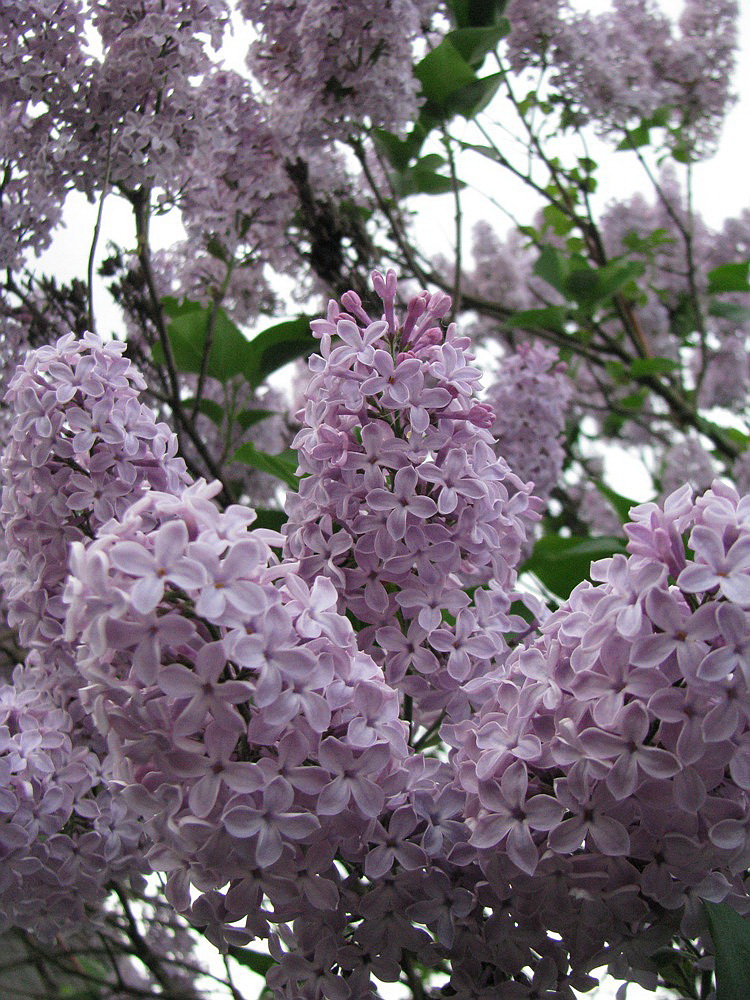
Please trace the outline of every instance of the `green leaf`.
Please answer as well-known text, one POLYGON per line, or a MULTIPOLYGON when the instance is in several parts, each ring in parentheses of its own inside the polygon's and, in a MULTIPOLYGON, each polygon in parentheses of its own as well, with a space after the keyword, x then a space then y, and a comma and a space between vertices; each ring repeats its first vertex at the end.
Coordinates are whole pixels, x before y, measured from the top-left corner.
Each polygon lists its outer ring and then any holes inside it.
POLYGON ((383 129, 378 128, 373 130, 373 136, 376 147, 394 169, 403 171, 418 154, 428 134, 427 129, 418 121, 410 133, 403 139, 383 129))
POLYGON ((566 332, 565 325, 567 314, 565 308, 560 306, 552 306, 543 308, 520 311, 512 314, 506 321, 506 326, 529 330, 546 330, 562 334, 566 332))
POLYGON ((588 577, 592 560, 608 557, 616 553, 625 551, 625 543, 621 538, 607 536, 583 538, 579 537, 563 537, 555 535, 547 535, 538 540, 530 557, 521 567, 521 572, 532 572, 551 591, 560 598, 566 599, 575 587, 588 577))
POLYGON ((469 120, 486 106, 497 91, 503 75, 498 73, 480 79, 447 35, 438 46, 427 54, 415 68, 414 72, 422 86, 422 94, 427 99, 420 118, 440 122, 458 114, 469 120))
POLYGON ((578 260, 574 269, 570 273, 565 283, 564 290, 567 296, 583 306, 591 308, 615 295, 620 289, 642 273, 644 265, 640 262, 616 259, 599 268, 592 268, 583 260, 578 260))
POLYGON ((475 72, 448 38, 444 38, 439 45, 425 56, 413 70, 422 85, 422 92, 427 101, 439 109, 445 108, 448 99, 457 91, 477 80, 475 72))
POLYGON ((716 1000, 746 1000, 750 981, 750 923, 726 904, 718 904, 704 901, 703 905, 706 913, 715 950, 716 1000))
POLYGON ((750 283, 749 279, 750 261, 728 263, 720 266, 708 272, 708 290, 710 294, 733 292, 750 292, 750 283))
POLYGON ((259 409, 246 409, 240 412, 236 418, 237 422, 242 429, 246 430, 250 427, 266 419, 271 416, 277 415, 275 410, 259 409))
POLYGON ((568 215, 562 211, 555 205, 547 205, 542 211, 542 215, 547 225, 559 236, 564 236, 571 232, 575 225, 568 215))
POLYGON ((564 255, 556 248, 550 245, 545 245, 542 249, 539 257, 534 266, 534 273, 540 277, 548 284, 559 292, 564 293, 568 276, 568 263, 564 255))
POLYGON ((587 266, 577 268, 571 272, 564 284, 564 291, 567 297, 582 305, 592 306, 598 302, 603 296, 601 292, 600 281, 598 271, 587 266))
POLYGON ((672 948, 664 948, 654 953, 651 957, 664 983, 668 988, 678 990, 683 998, 696 998, 700 995, 696 992, 696 970, 691 960, 672 948))
POLYGON ((468 121, 484 110, 498 91, 503 76, 500 72, 483 77, 468 85, 453 94, 447 103, 446 109, 449 115, 460 115, 468 121))
POLYGON ((732 441, 738 445, 745 450, 750 444, 750 437, 737 428, 731 427, 724 427, 712 421, 703 419, 702 423, 707 429, 709 428, 718 434, 732 441))
POLYGON ((681 142, 677 142, 670 150, 672 158, 677 162, 683 164, 688 164, 694 161, 695 157, 694 154, 693 147, 681 142))
POLYGON ((674 334, 681 339, 685 339, 691 336, 694 332, 700 328, 700 319, 696 312, 695 306, 690 295, 686 294, 681 294, 678 298, 677 304, 671 313, 671 323, 674 334))
POLYGON ((236 961, 258 975, 264 977, 269 970, 276 964, 273 958, 269 955, 262 953, 256 952, 250 949, 229 945, 229 955, 236 961))
POLYGON ((644 270, 644 264, 639 261, 626 260, 619 258, 610 261, 598 271, 600 292, 600 298, 608 298, 614 295, 630 282, 642 275, 644 270))
POLYGON ((606 361, 604 367, 611 379, 618 385, 626 384, 630 377, 628 368, 620 361, 606 361))
MULTIPOLYGON (((179 372, 197 374, 201 371, 211 313, 210 309, 189 301, 178 303, 172 297, 162 300, 163 309, 170 319, 167 330, 176 366, 179 372)), ((206 373, 224 384, 232 377, 244 373, 249 353, 249 343, 237 326, 230 320, 224 310, 218 309, 214 320, 212 343, 206 373)), ((153 353, 155 362, 164 364, 164 356, 160 345, 156 345, 153 353)))
POLYGON ((463 27, 449 32, 446 36, 468 64, 477 69, 481 66, 487 54, 494 49, 506 33, 505 26, 496 25, 489 27, 463 27))
POLYGON ((616 151, 626 151, 641 147, 650 144, 650 126, 642 122, 639 126, 629 130, 625 130, 625 137, 616 147, 616 151))
POLYGON ((253 387, 258 386, 272 373, 291 361, 310 354, 315 350, 317 343, 310 330, 310 317, 302 316, 296 319, 280 323, 266 329, 247 342, 244 375, 253 387))
POLYGON ((622 408, 635 411, 642 409, 648 397, 648 389, 643 387, 619 400, 619 404, 622 408))
POLYGON ((673 110, 670 106, 664 106, 655 110, 652 115, 643 119, 636 127, 630 130, 625 130, 625 139, 615 148, 619 150, 629 150, 651 144, 650 129, 656 127, 663 128, 667 126, 673 110))
MULTIPOLYGON (((217 426, 221 427, 224 421, 224 410, 221 405, 214 401, 209 399, 201 399, 198 406, 198 410, 211 419, 217 426)), ((191 411, 195 403, 194 396, 183 401, 183 406, 187 411, 191 411)))
POLYGON ((676 241, 665 228, 659 227, 644 236, 640 235, 636 230, 631 230, 624 236, 622 241, 624 246, 631 251, 639 253, 648 254, 658 249, 663 246, 672 244, 676 241))
POLYGON ((207 242, 206 249, 209 254, 215 258, 225 263, 229 263, 230 257, 225 248, 217 238, 213 237, 207 242))
POLYGON ((710 315, 729 320, 738 324, 742 324, 750 320, 750 307, 731 302, 714 302, 710 304, 709 311, 710 315))
POLYGON ((201 303, 186 299, 180 300, 172 296, 166 296, 161 299, 161 304, 164 312, 169 318, 174 318, 195 312, 199 312, 206 309, 201 303))
POLYGON ((458 28, 490 26, 500 24, 506 20, 502 15, 508 0, 448 0, 448 7, 452 10, 458 28))
POLYGON ((459 146, 465 150, 470 150, 496 162, 503 162, 497 151, 491 147, 480 144, 476 144, 463 141, 459 141, 459 146))
POLYGON ((256 509, 256 519, 253 523, 252 528, 262 528, 280 531, 283 526, 288 520, 286 513, 282 510, 266 508, 264 509, 256 509))
POLYGON ((241 462, 273 476, 286 484, 293 490, 298 490, 299 480, 296 474, 297 466, 297 453, 290 449, 277 455, 272 455, 257 449, 252 442, 245 442, 236 450, 231 460, 241 462))
POLYGON ((415 167, 430 171, 435 171, 446 164, 446 159, 442 155, 435 153, 431 153, 420 158, 415 167))
POLYGON ((679 368, 679 362, 668 358, 658 357, 637 359, 630 364, 629 369, 631 375, 636 378, 644 376, 667 374, 679 368))
MULTIPOLYGON (((392 183, 396 194, 400 197, 405 197, 417 194, 435 195, 448 193, 453 190, 453 183, 450 177, 437 173, 434 167, 443 165, 445 160, 437 154, 431 154, 419 160, 411 169, 392 175, 392 183)), ((456 184, 459 189, 465 188, 467 184, 457 179, 456 184)))
POLYGON ((750 445, 750 437, 738 429, 733 427, 727 427, 723 429, 724 434, 731 440, 740 445, 741 447, 746 448, 750 445))

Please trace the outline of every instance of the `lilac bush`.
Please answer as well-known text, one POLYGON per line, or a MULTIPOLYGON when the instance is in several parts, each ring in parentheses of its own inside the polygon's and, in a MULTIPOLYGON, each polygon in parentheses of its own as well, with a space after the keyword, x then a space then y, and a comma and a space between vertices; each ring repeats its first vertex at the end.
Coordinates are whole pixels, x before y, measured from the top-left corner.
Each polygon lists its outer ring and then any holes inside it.
POLYGON ((750 783, 750 437, 748 433, 749 211, 710 226, 694 203, 693 166, 715 150, 730 106, 740 6, 730 0, 686 4, 676 20, 654 4, 618 0, 595 14, 565 2, 160 0, 114 4, 93 0, 0 2, 0 182, 2 499, 0 505, 0 992, 33 996, 245 998, 239 968, 265 974, 267 991, 280 1000, 374 1000, 395 983, 415 1000, 571 999, 596 987, 600 972, 694 1000, 725 1000, 730 981, 747 982, 750 783), (600 207, 592 132, 649 183, 600 207), (37 261, 67 223, 83 251, 85 273, 62 279, 37 261), (494 171, 482 220, 468 219, 464 190, 471 156, 494 171), (453 224, 450 253, 422 233, 422 210, 430 197, 440 231, 453 224), (513 202, 508 173, 539 199, 531 219, 513 202), (644 504, 616 465, 623 452, 642 472, 644 504), (87 197, 94 221, 87 232, 67 196, 87 197), (115 231, 110 199, 129 212, 133 231, 115 231), (179 238, 162 241, 162 215, 178 223, 179 238), (104 313, 102 279, 121 314, 104 313))

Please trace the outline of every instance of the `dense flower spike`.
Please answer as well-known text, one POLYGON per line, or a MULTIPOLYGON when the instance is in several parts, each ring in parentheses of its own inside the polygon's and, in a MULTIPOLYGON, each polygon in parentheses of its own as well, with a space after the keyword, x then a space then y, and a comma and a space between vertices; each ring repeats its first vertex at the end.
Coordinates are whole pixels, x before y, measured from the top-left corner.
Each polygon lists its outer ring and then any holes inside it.
MULTIPOLYGON (((750 727, 750 692, 748 670, 750 587, 750 527, 747 497, 740 499, 734 488, 718 482, 695 502, 687 485, 668 498, 663 509, 651 503, 634 509, 628 531, 630 553, 592 564, 593 585, 584 582, 543 626, 539 642, 514 654, 495 676, 496 691, 475 718, 447 731, 455 750, 456 785, 466 793, 471 844, 483 869, 502 872, 523 896, 517 873, 533 876, 533 893, 544 900, 546 888, 564 872, 569 889, 597 882, 602 900, 617 889, 632 913, 625 921, 656 928, 666 910, 669 927, 682 917, 685 934, 695 934, 692 900, 727 901, 745 913, 750 907, 744 881, 750 849, 747 750, 750 727), (687 555, 681 538, 689 531, 687 555)), ((562 927, 556 927, 573 961, 578 946, 562 927)), ((607 930, 610 951, 617 951, 617 935, 612 935, 612 912, 607 930)), ((554 927, 553 915, 542 904, 545 926, 554 927)), ((567 928, 580 927, 587 904, 567 928)), ((604 938, 592 934, 590 946, 604 947, 604 938)))
POLYGON ((7 777, 6 844, 3 923, 26 927, 48 937, 84 918, 84 907, 102 903, 107 882, 143 868, 140 828, 108 786, 112 765, 81 704, 75 642, 64 638, 63 588, 68 572, 68 548, 72 542, 87 539, 115 514, 121 513, 150 486, 173 490, 187 483, 184 462, 176 456, 176 438, 138 398, 145 383, 123 356, 124 344, 102 342, 91 334, 77 341, 71 333, 52 345, 30 353, 11 381, 5 403, 13 414, 10 440, 4 456, 2 509, 5 557, 0 570, 10 621, 28 655, 14 675, 15 687, 5 689, 2 758, 7 777))
POLYGON ((77 102, 85 78, 83 46, 84 30, 83 5, 75 0, 59 6, 52 18, 49 3, 41 0, 20 4, 11 0, 4 0, 0 5, 0 78, 2 90, 2 121, 0 125, 0 162, 3 174, 2 196, 0 200, 0 265, 16 269, 27 251, 38 253, 49 244, 52 229, 59 223, 70 180, 63 164, 66 144, 63 122, 77 102))
POLYGON ((497 380, 488 387, 487 399, 496 415, 492 430, 497 442, 497 451, 521 479, 533 483, 535 495, 545 501, 560 478, 564 455, 560 440, 564 428, 566 409, 573 390, 572 384, 565 374, 565 366, 559 362, 557 351, 539 344, 521 344, 515 354, 504 359, 497 380))
POLYGON ((357 650, 352 626, 335 611, 336 591, 325 578, 308 588, 290 564, 278 565, 262 531, 249 532, 254 515, 240 506, 220 513, 210 499, 217 489, 198 482, 178 496, 153 491, 131 506, 123 519, 110 521, 92 544, 74 543, 67 593, 67 635, 81 637, 79 667, 89 682, 84 698, 107 741, 116 779, 131 810, 142 817, 153 845, 148 855, 154 869, 168 872, 168 896, 181 911, 190 909, 189 883, 204 892, 190 911, 197 924, 211 923, 216 941, 238 941, 268 934, 273 914, 258 910, 258 892, 275 899, 274 878, 283 871, 287 880, 296 872, 314 910, 337 907, 339 875, 328 873, 333 855, 360 862, 377 838, 372 822, 400 805, 408 781, 406 727, 398 716, 398 699, 371 658, 357 650))
POLYGON ((511 25, 508 47, 512 67, 518 71, 531 65, 553 65, 556 86, 579 115, 598 124, 605 131, 620 130, 663 109, 674 109, 680 128, 693 150, 704 153, 714 147, 718 133, 732 99, 729 83, 736 53, 738 5, 734 0, 716 0, 709 4, 693 0, 686 3, 676 28, 655 3, 638 0, 614 0, 610 9, 599 13, 580 12, 564 0, 513 0, 507 10, 511 25))
POLYGON ((70 170, 77 170, 76 182, 88 195, 99 188, 105 175, 115 184, 129 190, 154 184, 175 193, 187 180, 187 158, 194 149, 206 140, 212 125, 199 99, 197 80, 211 68, 206 43, 219 44, 230 13, 226 0, 151 0, 143 2, 124 1, 116 5, 100 0, 93 0, 92 21, 102 40, 103 58, 89 62, 87 87, 81 88, 79 105, 70 114, 70 170))
POLYGON ((92 536, 111 517, 122 514, 146 488, 172 491, 188 482, 184 462, 176 456, 177 442, 173 434, 138 398, 146 383, 123 355, 125 344, 102 341, 90 333, 78 341, 71 333, 52 345, 30 353, 11 381, 5 402, 15 413, 11 439, 4 455, 4 483, 1 517, 8 554, 0 569, 8 603, 10 624, 17 628, 22 646, 38 652, 42 668, 50 671, 50 686, 61 705, 76 694, 78 683, 75 665, 63 670, 62 661, 71 661, 72 649, 61 639, 65 614, 60 598, 68 569, 69 543, 92 536), (69 671, 72 688, 68 690, 66 675, 69 671))
POLYGON ((373 286, 382 303, 382 317, 370 318, 355 292, 344 294, 341 307, 331 301, 327 318, 311 324, 321 343, 321 355, 312 357, 303 428, 295 440, 302 474, 299 494, 288 497, 287 556, 300 560, 300 574, 310 582, 322 574, 336 583, 340 608, 349 609, 364 626, 359 643, 384 663, 387 678, 415 703, 415 721, 428 724, 442 711, 457 718, 469 711, 465 685, 508 651, 503 634, 515 626, 509 614, 519 553, 536 515, 537 499, 493 449, 491 408, 477 399, 480 374, 471 364, 468 342, 452 324, 445 332, 440 325, 451 305, 447 295, 423 293, 411 299, 403 315, 397 315, 395 272, 373 274, 373 286), (467 578, 480 585, 472 601, 462 588, 467 578))
POLYGON ((322 138, 347 138, 365 123, 398 130, 414 118, 417 108, 418 82, 411 72, 412 45, 438 5, 434 0, 389 0, 376 3, 366 0, 353 5, 337 0, 283 0, 242 0, 242 13, 262 30, 261 38, 251 46, 249 62, 256 75, 275 91, 275 123, 294 142, 313 145, 322 138))

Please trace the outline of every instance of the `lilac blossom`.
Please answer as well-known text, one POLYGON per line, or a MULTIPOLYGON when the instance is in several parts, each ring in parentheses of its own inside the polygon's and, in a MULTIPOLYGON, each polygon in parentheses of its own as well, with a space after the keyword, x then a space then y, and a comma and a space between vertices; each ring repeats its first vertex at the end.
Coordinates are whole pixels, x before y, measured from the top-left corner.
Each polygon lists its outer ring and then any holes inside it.
POLYGON ((495 414, 492 430, 497 442, 497 450, 523 482, 532 481, 536 495, 546 501, 560 478, 564 458, 561 442, 567 408, 572 394, 572 384, 565 374, 565 366, 560 363, 555 350, 542 345, 525 343, 519 346, 515 354, 504 358, 496 381, 489 386, 487 396, 495 414))
POLYGON ((414 700, 420 721, 445 708, 460 715, 469 709, 462 686, 507 653, 504 633, 517 625, 508 613, 521 547, 536 515, 537 500, 492 450, 487 408, 476 400, 480 374, 456 327, 440 328, 450 300, 441 293, 414 296, 400 318, 396 306, 397 280, 393 271, 373 274, 373 285, 383 304, 382 317, 370 317, 354 292, 344 294, 341 306, 330 302, 327 319, 312 322, 322 353, 312 358, 303 427, 296 439, 303 476, 299 494, 287 497, 286 554, 300 561, 300 574, 310 582, 323 572, 338 588, 339 609, 349 608, 365 626, 360 632, 360 645, 382 662, 387 676, 414 700), (489 603, 497 627, 484 633, 473 618, 463 582, 469 577, 482 582, 481 599, 489 603), (320 533, 336 545, 337 555, 323 558, 320 533))
POLYGON ((515 71, 534 65, 552 66, 555 86, 580 113, 606 131, 617 130, 652 115, 658 108, 673 107, 678 123, 695 150, 705 155, 714 145, 723 120, 733 100, 728 84, 736 55, 738 4, 732 0, 716 0, 714 4, 687 3, 676 25, 653 3, 636 0, 617 0, 601 13, 578 12, 572 4, 557 0, 535 0, 531 3, 517 1, 507 7, 512 29, 508 39, 508 55, 515 71))
POLYGON ((263 890, 279 909, 277 922, 292 908, 329 911, 339 878, 320 894, 276 887, 274 871, 281 864, 288 879, 291 859, 306 871, 323 841, 335 852, 376 848, 372 821, 399 808, 407 785, 407 742, 396 695, 373 660, 357 650, 352 626, 335 612, 336 591, 325 579, 308 588, 292 563, 280 566, 270 546, 282 542, 274 532, 252 531, 252 513, 240 517, 233 507, 221 513, 210 500, 218 487, 197 483, 170 493, 151 490, 100 529, 93 541, 73 543, 66 597, 68 638, 80 636, 78 666, 88 683, 84 701, 106 741, 112 769, 131 814, 140 818, 150 843, 148 857, 153 869, 166 871, 170 899, 198 923, 208 922, 217 941, 235 941, 240 920, 251 938, 258 929, 254 898, 232 890, 259 869, 263 890), (155 670, 144 672, 131 655, 144 626, 169 617, 173 623, 161 636, 155 670), (179 573, 179 580, 142 599, 143 572, 160 581, 179 573), (187 889, 191 882, 203 894, 191 905, 187 889), (163 576, 154 576, 154 566, 163 565, 163 576))
POLYGON ((417 108, 417 80, 411 75, 412 45, 438 4, 429 0, 388 0, 385 4, 366 1, 353 6, 334 0, 277 3, 266 0, 243 0, 242 13, 260 29, 260 37, 251 47, 248 60, 255 74, 276 94, 274 110, 278 125, 290 140, 310 146, 322 138, 346 138, 365 123, 397 131, 414 118, 417 108))
MULTIPOLYGON (((746 673, 748 631, 746 586, 750 577, 745 545, 750 541, 747 501, 730 486, 717 481, 703 496, 694 499, 686 486, 668 498, 662 509, 651 503, 634 508, 627 530, 630 553, 593 565, 593 583, 579 584, 565 605, 543 623, 535 645, 518 649, 486 680, 488 696, 476 717, 442 729, 453 749, 454 787, 465 794, 467 821, 473 833, 468 844, 454 848, 453 858, 467 864, 476 859, 485 871, 506 872, 513 885, 514 910, 524 910, 522 873, 534 872, 527 890, 537 895, 553 884, 553 872, 563 872, 568 891, 580 878, 603 889, 618 872, 629 870, 631 914, 641 908, 640 932, 691 924, 691 901, 695 896, 743 907, 749 811, 747 753, 750 710, 746 673), (635 871, 629 859, 660 859, 635 871)), ((584 952, 605 934, 612 945, 626 930, 608 899, 597 915, 609 931, 593 930, 584 952)), ((583 943, 568 942, 567 923, 558 923, 544 902, 544 926, 554 925, 571 956, 583 943)))
MULTIPOLYGON (((176 457, 176 439, 138 399, 145 383, 123 355, 124 344, 102 342, 91 334, 80 341, 67 334, 55 344, 30 353, 11 381, 5 400, 14 415, 5 455, 2 510, 5 557, 0 570, 7 603, 8 620, 17 628, 28 654, 14 674, 9 696, 39 708, 22 721, 10 712, 25 747, 33 731, 38 739, 36 764, 49 774, 43 783, 32 777, 25 779, 30 793, 21 811, 23 829, 43 829, 54 849, 48 852, 38 843, 17 844, 8 872, 7 897, 13 922, 48 937, 82 919, 84 906, 101 906, 107 881, 145 870, 142 829, 132 817, 122 815, 122 805, 111 785, 111 763, 81 700, 75 643, 65 638, 62 595, 68 571, 68 546, 75 541, 82 542, 152 485, 173 490, 187 483, 184 463, 176 457), (50 739, 46 727, 59 730, 51 757, 42 748, 50 739), (49 887, 56 884, 61 888, 51 897, 49 887), (32 572, 18 573, 26 565, 32 572)), ((144 628, 142 613, 131 636, 135 648, 134 669, 152 678, 162 641, 193 635, 167 617, 150 630, 144 628)), ((164 586, 152 563, 133 572, 140 583, 139 606, 150 610, 164 586)), ((159 559, 167 560, 166 548, 188 541, 182 530, 167 532, 160 543, 159 559)), ((2 754, 15 754, 18 745, 15 735, 2 754)), ((15 758, 14 773, 22 775, 19 761, 15 758)))

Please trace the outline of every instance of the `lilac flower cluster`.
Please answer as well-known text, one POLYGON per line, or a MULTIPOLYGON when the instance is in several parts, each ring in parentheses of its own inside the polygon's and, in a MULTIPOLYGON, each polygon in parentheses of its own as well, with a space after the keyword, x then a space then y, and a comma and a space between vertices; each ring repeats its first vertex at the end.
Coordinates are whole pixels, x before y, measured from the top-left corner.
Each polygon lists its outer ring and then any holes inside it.
POLYGON ((78 680, 71 650, 62 637, 65 610, 59 600, 68 570, 69 543, 92 536, 101 525, 123 512, 147 488, 174 490, 188 482, 184 462, 178 456, 175 435, 138 398, 146 384, 123 355, 125 344, 103 341, 90 333, 78 341, 71 333, 52 345, 31 352, 11 381, 5 403, 15 411, 12 435, 3 459, 4 482, 0 520, 4 529, 7 557, 0 567, 0 579, 8 601, 9 623, 17 629, 23 647, 37 651, 40 661, 33 686, 43 684, 38 671, 48 669, 50 687, 61 705, 77 693, 78 680))
POLYGON ((274 91, 275 123, 289 139, 313 147, 320 139, 347 138, 365 123, 397 131, 416 117, 418 82, 411 72, 412 46, 438 6, 436 0, 387 0, 375 3, 367 0, 352 5, 338 0, 283 0, 242 0, 241 12, 261 30, 261 37, 251 48, 248 61, 255 75, 274 91))
POLYGON ((86 88, 81 90, 81 100, 70 116, 70 167, 77 171, 76 184, 89 194, 101 188, 107 175, 112 183, 134 190, 140 185, 158 185, 175 192, 186 179, 186 159, 195 148, 207 140, 211 126, 199 97, 197 80, 211 68, 206 44, 219 45, 230 14, 226 0, 125 0, 115 5, 103 0, 95 0, 91 5, 91 19, 102 40, 103 59, 88 62, 86 88))
POLYGON ((49 936, 83 917, 83 908, 103 901, 106 882, 144 868, 140 853, 141 830, 109 787, 110 766, 104 746, 81 705, 75 643, 65 639, 62 593, 67 574, 69 543, 87 538, 116 513, 121 513, 150 485, 174 490, 187 481, 183 461, 177 458, 175 437, 138 398, 144 382, 123 356, 124 344, 103 343, 91 334, 79 341, 69 334, 52 346, 31 352, 10 383, 5 403, 15 413, 3 464, 4 482, 0 521, 4 529, 4 557, 0 572, 9 618, 27 652, 24 664, 14 672, 14 686, 5 688, 1 763, 6 791, 3 829, 10 852, 4 859, 3 921, 49 936))
POLYGON ((681 486, 688 483, 695 492, 702 492, 708 489, 716 476, 715 464, 713 458, 697 438, 689 436, 666 450, 661 477, 662 495, 666 497, 672 494, 681 486))
POLYGON ((281 542, 279 535, 249 530, 255 515, 238 505, 220 513, 210 499, 217 487, 196 482, 178 495, 151 491, 129 508, 123 519, 110 521, 90 544, 74 543, 67 591, 67 636, 80 638, 79 667, 89 683, 84 700, 106 738, 116 780, 132 813, 142 816, 152 845, 147 855, 153 868, 168 872, 167 897, 218 941, 239 941, 270 933, 268 924, 286 919, 259 907, 272 873, 284 872, 298 887, 285 889, 289 906, 301 893, 313 910, 337 907, 339 878, 326 876, 334 854, 374 871, 380 851, 376 820, 400 805, 408 778, 406 726, 399 718, 398 698, 370 657, 358 651, 352 626, 337 611, 334 585, 322 578, 309 588, 290 564, 278 565, 267 542, 281 542), (203 892, 191 906, 189 884, 203 892))
POLYGON ((685 140, 703 153, 714 145, 724 117, 732 102, 729 84, 736 54, 738 5, 735 0, 717 0, 710 4, 697 0, 687 0, 676 27, 656 4, 639 0, 615 0, 611 9, 598 14, 579 12, 564 0, 512 0, 507 11, 512 27, 507 43, 510 62, 516 72, 535 64, 553 67, 555 85, 581 114, 606 130, 619 129, 652 115, 658 108, 677 108, 685 140))
MULTIPOLYGON (((253 92, 252 84, 238 74, 216 69, 206 76, 200 87, 200 101, 207 120, 211 122, 210 139, 197 145, 187 164, 190 180, 179 201, 183 219, 191 245, 201 247, 200 262, 205 270, 213 259, 214 268, 218 263, 216 257, 211 258, 204 249, 211 238, 221 246, 225 260, 234 260, 237 266, 226 292, 231 300, 235 288, 248 283, 247 270, 259 284, 262 263, 278 262, 285 246, 285 226, 294 209, 292 186, 285 168, 285 156, 289 153, 267 121, 268 113, 253 92)), ((221 276, 213 286, 221 287, 221 276)))
POLYGON ((75 0, 52 6, 47 0, 32 0, 28 3, 0 3, 0 78, 3 92, 0 137, 3 189, 0 201, 0 261, 4 267, 18 268, 25 253, 44 250, 61 218, 63 202, 74 187, 92 198, 108 185, 132 191, 141 186, 158 185, 176 194, 188 179, 187 161, 193 149, 210 144, 209 133, 215 130, 209 111, 198 98, 201 77, 209 71, 208 42, 218 47, 230 12, 226 0, 151 0, 113 4, 96 0, 86 6, 75 0), (101 57, 93 57, 86 30, 101 47, 101 57))
POLYGON ((344 294, 341 307, 331 301, 326 319, 312 322, 313 331, 321 342, 321 354, 313 357, 302 428, 294 442, 303 476, 298 494, 287 497, 286 556, 300 561, 300 574, 309 582, 322 575, 335 583, 340 604, 361 622, 360 644, 384 664, 387 679, 413 701, 416 721, 425 722, 444 710, 457 718, 469 711, 464 685, 508 651, 503 633, 514 628, 509 612, 520 552, 538 505, 527 487, 493 451, 493 409, 477 400, 480 372, 472 366, 468 342, 452 324, 445 332, 439 325, 451 306, 448 295, 425 293, 411 299, 403 316, 396 313, 396 274, 373 273, 373 285, 382 303, 382 318, 371 319, 355 292, 344 294), (464 589, 467 578, 480 583, 472 600, 464 589))
POLYGON ((560 439, 564 429, 566 410, 574 388, 565 373, 567 367, 559 361, 557 350, 538 343, 522 343, 514 354, 503 359, 497 378, 487 389, 487 399, 495 412, 495 421, 491 429, 497 441, 497 451, 524 482, 532 481, 535 495, 545 502, 561 476, 564 455, 560 439))
POLYGON ((61 162, 65 148, 65 139, 61 132, 61 122, 76 104, 84 73, 82 4, 73 1, 58 8, 53 18, 47 0, 31 0, 23 4, 5 0, 0 5, 0 78, 2 91, 0 123, 0 164, 3 174, 2 195, 0 199, 0 263, 3 268, 18 266, 25 251, 40 252, 48 246, 51 232, 60 220, 64 200, 69 189, 69 179, 61 162))
POLYGON ((453 745, 456 784, 466 795, 469 844, 488 878, 511 880, 522 909, 525 887, 533 894, 544 926, 559 933, 574 965, 584 968, 606 941, 614 955, 629 936, 655 932, 662 920, 693 938, 701 931, 698 900, 727 901, 744 913, 749 907, 744 878, 750 859, 750 781, 748 774, 750 738, 750 505, 732 487, 719 482, 693 502, 688 486, 669 496, 663 508, 650 503, 634 509, 627 530, 630 552, 591 565, 595 584, 581 583, 565 606, 546 620, 536 645, 517 651, 483 688, 490 696, 475 718, 443 731, 453 745), (563 921, 542 902, 560 899, 554 887, 563 877, 575 915, 563 921), (593 919, 603 922, 601 932, 592 933, 593 919))
POLYGON ((19 685, 0 687, 0 846, 3 862, 0 872, 0 930, 20 926, 46 941, 96 916, 111 880, 131 878, 145 868, 140 856, 141 826, 128 815, 124 804, 113 797, 102 771, 102 762, 91 741, 82 739, 81 728, 68 712, 57 706, 48 692, 19 685))

